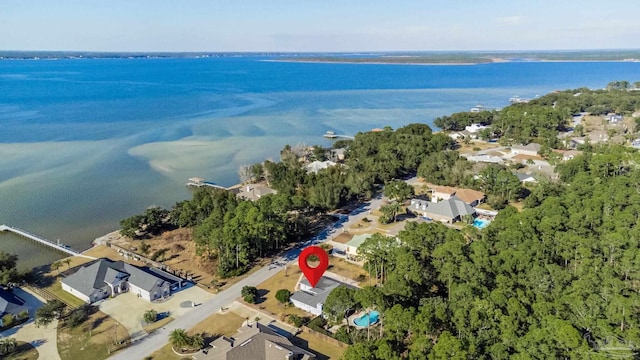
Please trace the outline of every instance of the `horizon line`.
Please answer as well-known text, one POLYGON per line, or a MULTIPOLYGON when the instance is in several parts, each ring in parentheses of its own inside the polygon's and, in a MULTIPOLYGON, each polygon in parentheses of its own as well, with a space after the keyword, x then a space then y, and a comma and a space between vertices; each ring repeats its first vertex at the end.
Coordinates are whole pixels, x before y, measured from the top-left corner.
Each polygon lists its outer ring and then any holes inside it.
POLYGON ((324 51, 320 50, 314 51, 287 51, 265 50, 246 50, 236 51, 214 50, 188 50, 184 51, 172 50, 14 50, 0 50, 0 53, 5 52, 22 52, 26 53, 31 52, 44 52, 53 53, 57 52, 64 53, 101 53, 105 54, 118 53, 129 53, 134 54, 138 53, 151 54, 200 54, 204 53, 213 54, 229 54, 227 53, 240 54, 244 53, 251 54, 262 54, 266 53, 289 54, 369 54, 398 53, 511 53, 542 52, 583 52, 592 51, 596 52, 611 51, 640 51, 640 48, 607 48, 577 49, 530 49, 508 50, 495 49, 491 50, 364 50, 324 51))

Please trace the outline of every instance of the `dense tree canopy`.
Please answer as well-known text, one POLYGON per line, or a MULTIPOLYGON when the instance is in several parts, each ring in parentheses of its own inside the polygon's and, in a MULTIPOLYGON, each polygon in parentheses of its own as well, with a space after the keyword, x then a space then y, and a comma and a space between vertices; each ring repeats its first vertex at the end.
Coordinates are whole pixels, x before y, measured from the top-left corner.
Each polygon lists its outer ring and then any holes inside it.
POLYGON ((10 282, 17 281, 18 275, 16 268, 18 258, 17 255, 7 253, 0 251, 0 284, 5 285, 10 282))
MULTIPOLYGON (((344 358, 390 359, 395 358, 421 359, 566 358, 584 359, 594 354, 604 357, 612 339, 624 339, 614 345, 630 356, 632 344, 640 342, 640 241, 640 170, 630 165, 640 162, 640 155, 622 147, 601 147, 593 153, 567 162, 565 184, 544 183, 534 190, 523 212, 507 206, 482 233, 467 234, 438 224, 408 224, 395 240, 378 234, 366 240, 358 250, 365 260, 365 269, 381 282, 382 299, 377 301, 383 304, 381 335, 375 330, 370 340, 348 349, 344 358)), ((360 293, 366 290, 357 290, 352 298, 362 304, 360 293)))

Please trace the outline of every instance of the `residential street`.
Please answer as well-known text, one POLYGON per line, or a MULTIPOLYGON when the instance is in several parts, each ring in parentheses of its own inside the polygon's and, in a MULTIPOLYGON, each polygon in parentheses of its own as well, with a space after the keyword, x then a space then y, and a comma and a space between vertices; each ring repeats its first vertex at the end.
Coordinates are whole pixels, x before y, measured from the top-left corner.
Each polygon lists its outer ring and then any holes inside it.
MULTIPOLYGON (((152 334, 141 339, 136 343, 125 349, 113 355, 110 359, 119 360, 142 359, 168 343, 169 335, 176 328, 189 329, 213 313, 219 312, 221 307, 226 307, 239 297, 243 286, 256 286, 273 276, 279 271, 281 267, 265 266, 255 272, 224 291, 220 292, 212 299, 196 307, 152 334)), ((346 228, 367 216, 369 210, 379 207, 383 200, 381 196, 358 208, 349 215, 346 221, 340 221, 335 225, 330 227, 298 248, 292 249, 285 253, 279 262, 297 262, 297 258, 302 248, 317 243, 325 241, 337 235, 342 227, 346 228)))

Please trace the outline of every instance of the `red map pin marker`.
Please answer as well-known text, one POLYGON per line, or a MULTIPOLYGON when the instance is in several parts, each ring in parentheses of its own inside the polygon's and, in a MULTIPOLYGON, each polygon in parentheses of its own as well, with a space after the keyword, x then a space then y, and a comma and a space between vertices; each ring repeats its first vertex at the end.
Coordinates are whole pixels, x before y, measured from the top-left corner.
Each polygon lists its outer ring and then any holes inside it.
POLYGON ((317 246, 309 246, 302 251, 299 256, 298 261, 299 266, 301 270, 313 288, 316 285, 326 270, 328 266, 329 259, 327 254, 325 250, 317 246), (306 260, 312 255, 317 256, 319 260, 319 264, 317 267, 313 268, 308 265, 306 260))

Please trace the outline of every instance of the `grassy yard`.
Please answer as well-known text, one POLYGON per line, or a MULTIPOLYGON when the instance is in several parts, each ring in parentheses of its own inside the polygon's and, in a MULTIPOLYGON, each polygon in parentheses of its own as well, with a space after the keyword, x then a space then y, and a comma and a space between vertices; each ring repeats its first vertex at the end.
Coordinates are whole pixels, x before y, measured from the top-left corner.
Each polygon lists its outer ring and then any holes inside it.
POLYGON ((371 278, 371 284, 369 274, 360 266, 332 256, 329 262, 330 264, 328 270, 341 276, 358 281, 361 287, 369 285, 376 285, 376 280, 371 278))
MULTIPOLYGON (((205 340, 205 346, 220 335, 230 336, 234 335, 245 319, 233 313, 229 312, 224 314, 215 314, 210 316, 188 331, 189 334, 203 333, 203 336, 205 340)), ((190 357, 177 355, 173 352, 170 344, 168 344, 151 355, 151 359, 156 360, 169 360, 190 359, 190 357)))
POLYGON ((340 359, 346 350, 346 348, 341 348, 335 345, 322 340, 310 335, 306 333, 302 333, 295 337, 296 338, 291 339, 294 345, 307 349, 316 354, 316 360, 323 360, 330 359, 334 360, 340 359))
POLYGON ((63 290, 61 286, 61 282, 59 280, 55 280, 52 285, 44 289, 53 294, 59 298, 64 302, 74 307, 80 306, 86 303, 68 292, 63 290))
POLYGON ((287 315, 292 314, 300 316, 310 316, 309 314, 299 309, 292 306, 285 307, 278 302, 275 298, 276 292, 281 289, 287 289, 293 293, 301 272, 298 266, 291 266, 286 270, 281 270, 274 276, 257 286, 257 287, 262 297, 260 304, 248 304, 248 306, 264 311, 279 319, 284 320, 287 315))
POLYGON ((13 353, 6 355, 2 359, 11 360, 34 360, 38 359, 39 355, 37 350, 30 344, 22 341, 17 341, 17 348, 13 353))
POLYGON ((129 341, 129 335, 124 327, 104 313, 97 311, 89 316, 88 320, 79 326, 75 328, 59 325, 57 335, 57 343, 58 351, 62 360, 71 360, 84 359, 99 360, 108 358, 110 354, 119 349, 123 345, 115 345, 117 336, 117 342, 129 341))

